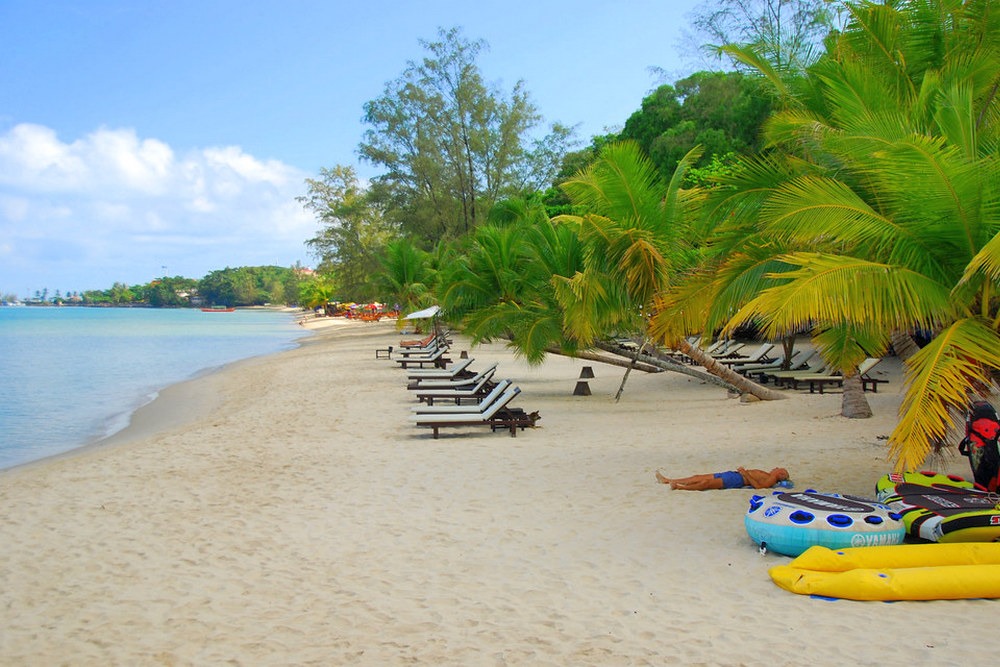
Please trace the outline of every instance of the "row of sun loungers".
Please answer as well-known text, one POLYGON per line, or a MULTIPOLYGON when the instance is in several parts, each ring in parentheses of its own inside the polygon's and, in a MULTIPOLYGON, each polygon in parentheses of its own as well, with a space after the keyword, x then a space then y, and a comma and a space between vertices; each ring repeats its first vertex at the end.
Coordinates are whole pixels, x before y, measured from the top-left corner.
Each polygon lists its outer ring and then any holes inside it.
POLYGON ((448 349, 448 344, 444 337, 436 336, 421 345, 409 345, 404 342, 397 351, 397 357, 395 361, 404 369, 414 366, 422 368, 429 365, 443 369, 451 360, 445 356, 448 349))
MULTIPOLYGON (((771 343, 762 343, 755 347, 748 347, 744 344, 720 339, 704 349, 717 363, 728 366, 737 372, 763 384, 774 382, 775 386, 793 389, 808 388, 810 393, 823 393, 827 386, 843 386, 844 374, 836 369, 830 369, 816 352, 800 350, 793 353, 786 368, 782 368, 784 360, 780 353, 775 353, 776 346, 771 343)), ((858 370, 864 390, 877 392, 878 384, 888 381, 874 376, 870 372, 880 363, 881 358, 867 358, 859 366, 858 370)), ((691 345, 698 345, 698 338, 688 340, 691 345)), ((691 358, 681 355, 687 361, 694 363, 691 358)))
MULTIPOLYGON (((808 386, 810 393, 818 392, 822 395, 825 386, 830 385, 843 386, 844 376, 840 371, 828 369, 820 363, 821 368, 817 371, 810 369, 780 373, 775 379, 776 383, 797 389, 808 386)), ((857 370, 861 380, 863 389, 877 392, 878 383, 886 381, 871 376, 870 371, 882 360, 878 358, 866 358, 859 366, 857 370)))
MULTIPOLYGON (((746 345, 737 341, 728 339, 721 339, 703 347, 700 342, 700 337, 696 336, 687 338, 687 342, 693 347, 699 347, 707 355, 720 362, 724 362, 745 359, 746 355, 741 354, 746 345)), ((680 350, 676 350, 668 354, 676 359, 691 364, 696 364, 697 361, 680 350)))
POLYGON ((407 373, 407 389, 414 392, 420 405, 413 406, 410 421, 420 427, 431 428, 434 439, 438 438, 440 429, 448 427, 464 427, 487 426, 493 431, 504 428, 514 438, 518 430, 533 427, 540 417, 537 412, 527 413, 522 409, 510 406, 521 390, 508 379, 495 382, 493 378, 497 368, 496 364, 477 372, 471 370, 473 358, 464 358, 453 364, 445 355, 450 343, 445 336, 433 334, 425 339, 413 341, 401 341, 397 362, 407 373))

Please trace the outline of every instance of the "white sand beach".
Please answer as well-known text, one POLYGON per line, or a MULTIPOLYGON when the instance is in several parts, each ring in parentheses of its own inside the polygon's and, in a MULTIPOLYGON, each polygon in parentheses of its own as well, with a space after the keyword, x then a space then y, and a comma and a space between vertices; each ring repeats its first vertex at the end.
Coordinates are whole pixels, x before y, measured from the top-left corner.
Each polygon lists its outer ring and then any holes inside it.
MULTIPOLYGON (((373 353, 400 340, 393 324, 335 321, 292 351, 239 363, 218 373, 168 389, 107 444, 0 473, 0 664, 7 665, 900 665, 971 664, 996 655, 1000 642, 990 623, 999 602, 979 600, 893 603, 833 601, 793 595, 772 584, 766 570, 788 558, 759 552, 742 524, 752 490, 684 492, 655 483, 655 469, 677 476, 746 467, 788 467, 796 487, 873 497, 875 480, 888 470, 885 440, 895 423, 902 385, 898 361, 889 358, 878 368, 890 382, 868 396, 876 415, 865 421, 839 418, 841 395, 791 392, 788 400, 742 404, 723 389, 673 373, 632 373, 621 402, 613 402, 622 368, 555 356, 533 369, 498 344, 474 348, 458 335, 451 351, 469 350, 474 369, 499 361, 498 378, 510 378, 523 390, 513 404, 542 414, 537 428, 511 436, 486 429, 445 429, 437 440, 408 421, 415 400, 398 365, 373 353), (593 366, 592 396, 571 395, 583 365, 593 366)), ((939 471, 968 475, 967 461, 957 456, 933 463, 939 471)))

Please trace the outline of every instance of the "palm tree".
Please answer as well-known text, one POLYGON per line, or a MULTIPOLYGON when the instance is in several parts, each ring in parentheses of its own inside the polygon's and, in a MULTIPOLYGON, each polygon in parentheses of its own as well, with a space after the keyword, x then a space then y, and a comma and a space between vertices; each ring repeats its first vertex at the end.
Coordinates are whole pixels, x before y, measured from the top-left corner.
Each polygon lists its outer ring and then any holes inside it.
MULTIPOLYGON (((755 294, 720 300, 716 307, 735 311, 725 322, 728 329, 752 319, 770 333, 811 326, 824 357, 846 371, 848 378, 863 355, 884 352, 892 335, 902 331, 940 331, 931 343, 906 361, 906 390, 899 423, 890 437, 890 453, 898 469, 915 468, 947 437, 949 427, 974 397, 994 387, 994 375, 1000 371, 1000 314, 996 297, 1000 262, 1000 122, 997 92, 1000 81, 1000 25, 987 0, 929 0, 905 3, 849 5, 850 19, 843 32, 828 43, 828 54, 810 69, 806 87, 766 127, 776 156, 745 161, 741 172, 726 182, 717 210, 733 216, 716 230, 722 236, 746 224, 754 227, 740 251, 720 260, 715 276, 740 276, 741 265, 769 284, 755 294)), ((845 398, 859 391, 855 377, 845 383, 845 398)), ((716 296, 726 281, 716 278, 716 296)))
POLYGON ((309 309, 313 309, 325 306, 334 299, 336 292, 334 281, 328 277, 315 277, 308 280, 302 281, 299 286, 299 294, 298 296, 300 305, 309 309))
MULTIPOLYGON (((629 333, 640 339, 635 359, 653 342, 662 340, 682 351, 729 386, 764 399, 778 399, 781 395, 738 374, 687 342, 683 337, 703 330, 699 328, 681 330, 677 335, 664 336, 649 327, 658 306, 658 296, 667 291, 674 279, 694 265, 700 256, 698 216, 702 193, 680 188, 685 172, 698 159, 701 149, 695 148, 682 159, 669 184, 661 183, 654 166, 634 142, 625 141, 606 145, 596 161, 562 186, 573 203, 589 212, 578 216, 560 216, 555 222, 575 225, 585 246, 584 271, 557 281, 557 295, 566 313, 567 329, 585 345, 616 331, 629 333)), ((620 397, 627 373, 618 392, 620 397)))
POLYGON ((569 229, 554 226, 548 218, 541 203, 522 200, 510 200, 499 203, 490 213, 489 222, 473 231, 463 252, 458 254, 442 273, 440 295, 443 308, 449 316, 461 320, 463 328, 476 343, 500 338, 508 340, 517 353, 531 363, 540 363, 547 352, 556 350, 571 354, 577 351, 575 342, 563 335, 562 312, 555 300, 552 284, 553 275, 572 275, 581 264, 579 242, 569 229))
MULTIPOLYGON (((375 282, 384 298, 391 299, 404 310, 413 310, 432 305, 436 274, 431 267, 431 258, 428 253, 418 248, 408 239, 401 239, 388 243, 380 261, 382 271, 375 276, 375 282)), ((403 321, 397 320, 398 325, 403 321)))

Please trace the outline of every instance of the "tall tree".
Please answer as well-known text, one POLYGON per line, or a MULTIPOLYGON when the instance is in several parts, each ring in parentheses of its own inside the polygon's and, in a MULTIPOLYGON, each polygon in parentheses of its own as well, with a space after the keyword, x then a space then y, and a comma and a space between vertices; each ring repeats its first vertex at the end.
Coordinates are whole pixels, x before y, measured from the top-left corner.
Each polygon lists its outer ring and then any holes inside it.
POLYGON ((385 246, 396 234, 396 227, 388 221, 381 206, 362 186, 353 167, 339 165, 331 169, 321 169, 320 179, 306 179, 308 195, 297 198, 304 207, 315 214, 321 226, 319 233, 306 242, 320 261, 320 271, 334 273, 342 297, 358 300, 368 300, 376 296, 370 279, 379 267, 379 256, 385 246))
POLYGON ((822 40, 839 22, 838 10, 844 4, 839 0, 713 0, 702 5, 694 12, 692 26, 699 44, 706 44, 708 49, 715 50, 725 45, 738 44, 751 47, 768 63, 780 70, 789 71, 801 71, 817 59, 822 52, 822 40))
POLYGON ((382 96, 365 104, 364 120, 369 127, 358 150, 363 158, 386 171, 375 179, 393 215, 401 219, 405 231, 416 237, 433 241, 466 233, 482 222, 495 202, 530 183, 549 182, 571 133, 558 125, 550 138, 535 143, 536 153, 529 155, 532 145, 527 135, 541 119, 520 80, 508 94, 486 83, 476 61, 487 45, 483 40, 469 41, 458 28, 440 29, 437 41, 420 41, 428 54, 419 62, 410 61, 400 77, 386 84, 382 96), (530 167, 543 173, 525 173, 530 167))
POLYGON ((620 138, 635 140, 658 167, 661 177, 668 180, 692 146, 703 146, 703 153, 696 166, 703 167, 727 154, 752 152, 760 148, 760 134, 763 123, 771 111, 770 95, 757 79, 735 72, 698 72, 673 84, 660 86, 643 100, 641 108, 632 114, 626 122, 620 138))

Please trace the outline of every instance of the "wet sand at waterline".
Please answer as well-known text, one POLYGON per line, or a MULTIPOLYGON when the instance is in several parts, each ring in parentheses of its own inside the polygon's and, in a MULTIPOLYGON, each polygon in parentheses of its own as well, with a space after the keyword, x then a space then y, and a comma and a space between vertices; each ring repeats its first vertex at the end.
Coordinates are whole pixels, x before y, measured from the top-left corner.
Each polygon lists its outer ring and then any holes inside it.
MULTIPOLYGON (((522 390, 514 404, 542 415, 537 427, 511 436, 486 429, 445 429, 438 440, 409 421, 414 398, 397 363, 375 358, 374 349, 399 343, 394 324, 330 320, 298 349, 242 362, 167 390, 108 443, 0 473, 0 665, 622 665, 965 664, 997 654, 1000 642, 988 628, 999 603, 980 600, 894 603, 831 601, 790 594, 771 583, 766 570, 789 559, 759 552, 743 527, 750 490, 683 492, 655 483, 655 470, 678 476, 744 467, 787 467, 797 487, 872 497, 876 479, 888 470, 884 439, 895 425, 902 384, 897 360, 882 362, 880 392, 868 395, 876 416, 865 421, 840 418, 840 393, 791 392, 788 400, 742 404, 723 389, 674 373, 632 373, 621 402, 613 402, 623 369, 557 356, 532 369, 498 344, 469 349, 468 341, 456 335, 451 356, 468 349, 475 369, 499 361, 498 378, 511 378, 522 390), (571 395, 583 365, 595 368, 591 397, 571 395)), ((958 456, 930 463, 939 471, 967 475, 967 462, 958 456)))

